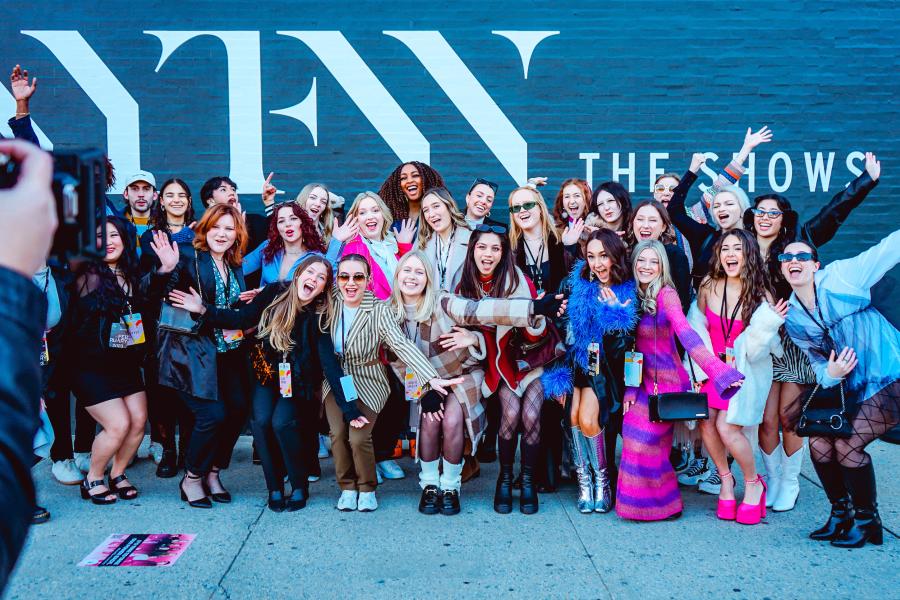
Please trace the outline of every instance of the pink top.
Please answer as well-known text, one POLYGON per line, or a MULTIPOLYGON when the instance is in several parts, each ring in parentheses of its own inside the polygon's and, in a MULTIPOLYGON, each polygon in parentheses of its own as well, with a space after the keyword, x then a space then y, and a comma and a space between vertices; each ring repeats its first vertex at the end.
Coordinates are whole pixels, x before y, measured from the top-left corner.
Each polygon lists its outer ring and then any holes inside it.
MULTIPOLYGON (((357 236, 345 244, 341 254, 342 257, 350 254, 358 254, 365 257, 370 267, 372 276, 367 289, 373 293, 379 300, 386 300, 390 297, 392 289, 392 282, 388 281, 386 275, 372 256, 367 246, 359 234, 357 236)), ((412 248, 412 244, 398 243, 398 252, 396 256, 398 259, 408 252, 412 248)))
MULTIPOLYGON (((707 321, 707 328, 709 332, 714 353, 723 360, 727 347, 733 348, 735 340, 743 332, 744 324, 740 319, 735 318, 731 325, 727 343, 725 337, 729 326, 721 316, 713 312, 708 305, 705 309, 705 314, 707 321)), ((721 397, 712 383, 708 381, 700 388, 708 394, 708 401, 711 408, 726 410, 728 406, 728 400, 721 397)))

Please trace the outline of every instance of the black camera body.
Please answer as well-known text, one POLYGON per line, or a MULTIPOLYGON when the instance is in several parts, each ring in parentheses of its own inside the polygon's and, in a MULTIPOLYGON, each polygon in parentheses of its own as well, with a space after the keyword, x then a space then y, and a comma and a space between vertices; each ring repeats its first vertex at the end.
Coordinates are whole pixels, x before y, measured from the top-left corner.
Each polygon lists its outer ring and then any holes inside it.
MULTIPOLYGON (((58 225, 50 255, 62 262, 72 259, 87 258, 101 258, 105 255, 107 166, 105 154, 100 149, 86 149, 52 153, 54 161, 54 171, 52 185, 57 207, 58 225), (98 230, 101 238, 98 244, 98 230)), ((0 189, 14 187, 19 175, 19 165, 0 154, 0 189)))

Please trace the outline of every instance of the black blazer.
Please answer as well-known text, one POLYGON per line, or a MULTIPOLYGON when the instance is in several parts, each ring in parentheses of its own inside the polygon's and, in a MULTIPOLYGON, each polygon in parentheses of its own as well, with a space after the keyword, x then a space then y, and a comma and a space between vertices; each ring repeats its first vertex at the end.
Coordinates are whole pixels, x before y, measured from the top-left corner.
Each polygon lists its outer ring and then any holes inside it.
MULTIPOLYGON (((159 383, 198 398, 218 400, 216 361, 216 349, 213 326, 198 316, 199 327, 197 335, 183 334, 162 330, 157 333, 157 357, 159 365, 159 383)), ((171 273, 159 273, 156 266, 143 277, 142 286, 152 303, 158 305, 165 300, 171 291, 177 289, 185 292, 192 287, 198 290, 205 302, 215 303, 215 266, 209 253, 189 247, 180 249, 179 263, 171 273)), ((232 284, 237 284, 240 291, 247 290, 241 267, 231 267, 236 279, 232 284)))

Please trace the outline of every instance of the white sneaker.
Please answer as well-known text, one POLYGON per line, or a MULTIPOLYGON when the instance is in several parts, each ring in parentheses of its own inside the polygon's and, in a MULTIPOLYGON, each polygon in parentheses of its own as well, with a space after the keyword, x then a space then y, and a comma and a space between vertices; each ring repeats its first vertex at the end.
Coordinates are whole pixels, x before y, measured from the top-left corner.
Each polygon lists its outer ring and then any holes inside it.
POLYGON ((91 453, 74 453, 74 464, 83 474, 87 474, 90 469, 90 465, 91 453))
POLYGON ((163 449, 161 444, 155 442, 151 442, 148 449, 149 456, 157 466, 161 462, 163 453, 163 449))
POLYGON ((358 492, 354 490, 343 490, 337 503, 336 508, 341 511, 346 512, 357 510, 358 500, 358 492))
POLYGON ((329 454, 329 450, 326 443, 326 436, 319 434, 319 441, 318 458, 323 459, 328 458, 329 454))
POLYGON ((316 482, 320 480, 320 476, 312 475, 308 475, 307 480, 308 478, 308 482, 316 482))
POLYGON ((718 495, 721 490, 721 478, 714 463, 705 477, 698 483, 698 492, 714 495, 718 495))
POLYGON ((150 458, 150 450, 152 443, 150 440, 149 436, 144 436, 133 458, 150 458))
POLYGON ((74 459, 66 459, 59 461, 54 461, 51 470, 54 477, 58 482, 64 485, 76 485, 82 482, 83 475, 76 465, 74 459))
POLYGON ((678 475, 677 479, 679 484, 686 486, 695 486, 709 473, 708 462, 708 458, 704 457, 691 459, 688 469, 678 475))
POLYGON ((374 491, 372 492, 359 492, 358 509, 361 512, 370 512, 376 510, 378 507, 376 496, 374 491))
POLYGON ((392 480, 397 480, 405 478, 405 474, 401 467, 393 460, 387 460, 376 463, 376 473, 385 479, 392 480))

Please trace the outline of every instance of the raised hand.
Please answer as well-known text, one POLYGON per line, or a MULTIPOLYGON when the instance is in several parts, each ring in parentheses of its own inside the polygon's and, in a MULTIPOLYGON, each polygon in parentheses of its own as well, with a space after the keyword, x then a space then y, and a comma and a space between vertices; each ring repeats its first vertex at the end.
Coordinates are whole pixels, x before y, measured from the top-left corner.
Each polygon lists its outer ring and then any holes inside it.
POLYGON ((705 153, 693 153, 689 169, 692 173, 698 173, 701 167, 707 160, 705 153))
POLYGON ((169 295, 169 300, 174 307, 184 309, 192 313, 203 314, 206 310, 201 297, 197 291, 191 286, 188 293, 178 290, 171 291, 169 295))
POLYGON ((783 319, 785 319, 788 312, 789 304, 786 300, 780 299, 777 303, 773 304, 770 303, 771 308, 783 319))
POLYGON ((265 206, 269 206, 274 204, 275 196, 278 191, 276 186, 272 185, 271 182, 275 172, 270 172, 264 183, 262 191, 262 201, 265 206))
POLYGON ((631 299, 626 300, 624 303, 620 301, 613 291, 608 288, 602 288, 598 297, 598 299, 606 303, 611 306, 626 307, 630 305, 632 301, 631 299))
POLYGON ((27 102, 36 90, 37 84, 37 78, 33 78, 31 84, 28 83, 28 70, 23 70, 17 63, 12 72, 10 78, 12 93, 17 102, 22 101, 27 102))
POLYGON ((336 217, 335 219, 335 226, 332 231, 332 237, 342 243, 345 243, 350 240, 355 238, 359 233, 358 219, 354 218, 347 219, 342 225, 336 217))
POLYGON ((157 272, 163 274, 172 272, 178 264, 179 258, 179 253, 177 243, 173 241, 170 243, 165 231, 152 231, 151 247, 159 259, 161 264, 157 272))
POLYGON ((446 350, 462 350, 475 345, 479 339, 470 331, 462 327, 454 326, 450 332, 441 335, 439 339, 441 347, 446 350))
POLYGON ((402 220, 400 229, 396 236, 397 243, 411 244, 415 235, 415 221, 411 219, 402 220))
POLYGON ((858 359, 854 350, 845 346, 837 357, 834 350, 831 351, 827 367, 827 371, 830 376, 837 379, 843 379, 853 370, 858 363, 858 359))
POLYGON ((562 235, 562 240, 564 245, 573 245, 577 243, 585 228, 585 221, 580 218, 569 224, 565 229, 562 235))
POLYGON ((540 187, 546 185, 548 181, 548 177, 537 176, 539 177, 532 177, 527 180, 526 185, 535 188, 540 187))
POLYGON ((773 135, 771 130, 767 126, 763 126, 760 130, 754 133, 749 126, 747 130, 744 141, 744 147, 751 150, 761 144, 770 142, 773 135))
POLYGON ((865 155, 865 169, 873 181, 877 181, 880 176, 881 170, 881 165, 874 154, 868 151, 865 155))

